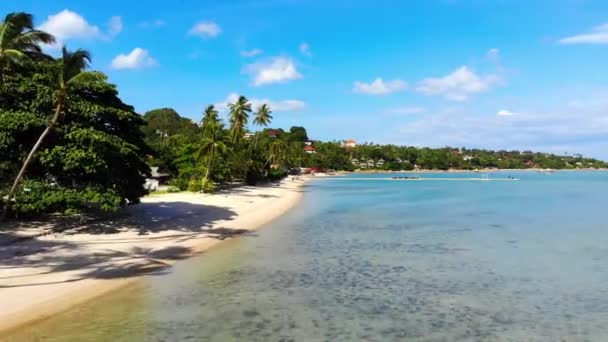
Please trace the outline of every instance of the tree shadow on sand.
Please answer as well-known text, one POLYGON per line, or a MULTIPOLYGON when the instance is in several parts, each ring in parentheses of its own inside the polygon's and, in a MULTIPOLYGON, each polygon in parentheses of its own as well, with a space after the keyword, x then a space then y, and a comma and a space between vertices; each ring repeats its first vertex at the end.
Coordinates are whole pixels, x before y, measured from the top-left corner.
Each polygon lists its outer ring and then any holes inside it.
POLYGON ((0 289, 7 288, 74 282, 86 279, 111 279, 138 276, 143 274, 154 275, 164 274, 172 261, 184 259, 196 253, 190 248, 178 244, 189 239, 208 237, 221 240, 242 235, 256 236, 248 229, 210 228, 224 220, 231 220, 236 216, 233 211, 219 207, 183 202, 158 202, 156 203, 144 203, 128 208, 126 217, 110 221, 96 221, 80 227, 71 225, 68 231, 52 224, 52 234, 61 231, 65 239, 59 235, 57 239, 40 237, 20 240, 14 231, 0 231, 0 289), (164 240, 174 242, 176 245, 166 246, 159 249, 142 247, 119 248, 120 244, 157 242, 164 240), (45 282, 34 278, 38 275, 49 274, 67 272, 45 282), (115 240, 111 235, 117 232, 137 232, 127 236, 117 235, 115 240), (82 234, 86 238, 70 239, 74 234, 82 234), (168 231, 176 232, 172 234, 154 234, 168 231), (100 234, 108 235, 101 238, 94 238, 100 234), (91 235, 90 239, 83 234, 91 235), (96 247, 99 243, 104 246, 96 247))

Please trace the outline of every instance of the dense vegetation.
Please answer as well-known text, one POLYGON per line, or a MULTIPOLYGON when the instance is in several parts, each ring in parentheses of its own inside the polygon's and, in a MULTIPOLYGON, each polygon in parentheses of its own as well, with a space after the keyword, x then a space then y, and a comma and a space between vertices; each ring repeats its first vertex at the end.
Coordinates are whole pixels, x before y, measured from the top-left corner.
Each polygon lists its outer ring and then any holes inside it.
POLYGON ((287 172, 302 165, 305 157, 304 147, 308 137, 305 129, 301 127, 293 127, 287 132, 281 129, 270 129, 266 128, 272 121, 272 110, 265 104, 254 110, 246 98, 241 96, 236 103, 230 105, 228 112, 228 126, 221 120, 219 112, 212 104, 204 109, 199 125, 178 115, 174 110, 165 108, 153 110, 143 114, 148 123, 143 129, 145 137, 154 151, 149 161, 150 165, 159 167, 161 171, 170 174, 173 180, 172 184, 181 190, 213 192, 218 185, 234 182, 243 182, 254 185, 261 181, 275 180, 286 176, 287 172), (249 132, 247 128, 250 121, 262 130, 254 133, 249 132))
POLYGON ((324 170, 378 169, 382 170, 503 168, 570 168, 607 167, 606 163, 577 156, 559 156, 530 152, 473 150, 446 148, 435 149, 368 144, 350 147, 338 142, 310 141, 305 127, 291 127, 288 131, 268 128, 272 121, 272 110, 266 104, 254 109, 243 95, 222 114, 212 104, 204 109, 199 122, 194 122, 167 108, 152 110, 141 116, 119 98, 117 88, 101 73, 87 70, 91 58, 88 52, 82 50, 70 51, 63 47, 60 58, 53 58, 43 53, 41 45, 55 42, 51 35, 34 29, 31 14, 11 13, 0 24, 0 204, 4 208, 2 216, 23 217, 54 212, 114 212, 127 203, 137 203, 146 192, 144 185, 152 165, 169 175, 174 186, 182 190, 213 192, 219 186, 233 182, 252 184, 280 179, 290 172, 297 173, 302 167, 324 170), (257 132, 249 131, 250 126, 256 128, 257 132))
POLYGON ((79 50, 71 52, 64 48, 60 58, 55 59, 43 54, 38 44, 53 41, 52 36, 33 30, 31 15, 18 13, 8 15, 0 25, 0 69, 2 83, 0 87, 0 197, 4 207, 4 214, 21 217, 48 212, 115 211, 122 205, 136 202, 146 193, 143 185, 149 169, 145 161, 148 150, 140 128, 145 122, 131 107, 120 100, 116 87, 108 82, 104 74, 85 71, 91 56, 85 51, 79 50))

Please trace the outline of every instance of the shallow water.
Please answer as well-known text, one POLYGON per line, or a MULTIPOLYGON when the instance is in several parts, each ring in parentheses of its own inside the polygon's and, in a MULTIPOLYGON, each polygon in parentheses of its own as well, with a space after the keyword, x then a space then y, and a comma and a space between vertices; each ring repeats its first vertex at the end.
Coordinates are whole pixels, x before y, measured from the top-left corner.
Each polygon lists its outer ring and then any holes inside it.
MULTIPOLYGON (((566 172, 547 175, 528 172, 504 173, 489 176, 513 175, 522 179, 516 182, 402 182, 355 180, 321 180, 310 183, 301 205, 254 235, 232 240, 200 256, 178 263, 167 275, 149 276, 139 283, 24 330, 8 340, 79 341, 353 341, 608 341, 608 229, 607 216, 608 172, 566 172)), ((451 174, 447 177, 479 177, 479 174, 451 174)), ((388 177, 384 175, 364 175, 368 177, 388 177)))

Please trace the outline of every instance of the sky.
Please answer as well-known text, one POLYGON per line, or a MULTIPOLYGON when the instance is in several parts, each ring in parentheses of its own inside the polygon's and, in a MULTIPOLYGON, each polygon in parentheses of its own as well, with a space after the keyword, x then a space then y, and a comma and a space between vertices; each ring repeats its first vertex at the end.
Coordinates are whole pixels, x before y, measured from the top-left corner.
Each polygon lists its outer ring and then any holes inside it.
POLYGON ((52 55, 61 44, 89 50, 93 57, 92 68, 108 74, 110 81, 118 86, 121 98, 140 112, 167 106, 198 122, 206 105, 215 104, 221 108, 242 93, 256 106, 266 102, 273 110, 273 127, 305 126, 311 138, 321 140, 356 139, 359 143, 368 142, 415 146, 534 150, 562 154, 580 153, 608 161, 608 2, 603 0, 461 0, 393 1, 300 0, 198 1, 193 0, 155 1, 1 0, 0 12, 25 11, 33 14, 38 27, 56 35, 59 45, 45 47, 52 55))

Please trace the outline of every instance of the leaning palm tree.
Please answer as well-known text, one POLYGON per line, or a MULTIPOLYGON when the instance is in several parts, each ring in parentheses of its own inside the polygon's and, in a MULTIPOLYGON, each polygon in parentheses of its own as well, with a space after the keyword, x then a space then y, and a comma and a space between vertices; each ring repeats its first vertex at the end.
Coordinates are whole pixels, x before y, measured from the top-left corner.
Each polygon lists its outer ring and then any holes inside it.
POLYGON ((40 44, 50 44, 55 42, 55 38, 50 34, 33 28, 33 18, 31 14, 20 12, 8 13, 0 25, 0 73, 2 73, 2 82, 4 78, 4 69, 11 64, 21 64, 30 58, 36 56, 45 56, 42 52, 40 44))
POLYGON ((207 135, 202 141, 197 155, 199 159, 206 157, 207 159, 206 172, 203 180, 203 184, 207 184, 213 165, 214 159, 220 155, 226 153, 227 147, 224 141, 224 126, 218 121, 213 121, 209 123, 207 135))
POLYGON ((14 195, 20 182, 27 170, 35 155, 47 136, 57 124, 66 104, 68 93, 77 85, 81 82, 90 81, 96 81, 105 79, 102 73, 94 72, 89 72, 85 71, 89 64, 91 59, 89 52, 80 49, 72 52, 68 51, 64 46, 62 49, 62 58, 55 61, 58 65, 57 78, 58 93, 56 101, 56 106, 54 114, 45 130, 42 133, 30 151, 14 181, 8 195, 3 214, 1 219, 4 220, 8 213, 14 195))
POLYGON ((232 104, 229 104, 230 115, 229 119, 231 126, 231 133, 233 145, 240 138, 244 131, 248 121, 249 115, 251 112, 251 105, 248 101, 246 97, 240 96, 236 102, 232 104))
POLYGON ((218 123, 219 121, 219 112, 215 109, 214 105, 210 105, 205 108, 205 109, 203 113, 203 118, 201 123, 203 134, 203 138, 204 140, 207 135, 207 131, 210 125, 214 123, 218 123))
MULTIPOLYGON (((258 109, 255 117, 253 121, 254 124, 260 127, 267 127, 270 123, 272 119, 273 118, 271 114, 272 112, 268 106, 266 105, 268 104, 262 104, 258 109)), ((256 135, 255 146, 257 146, 258 139, 258 135, 256 135)))

